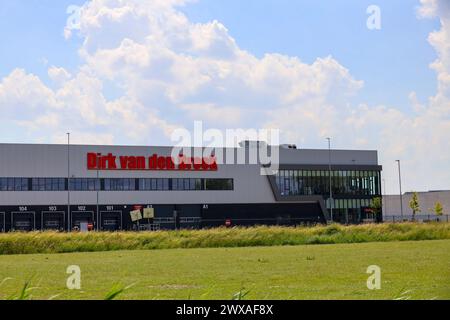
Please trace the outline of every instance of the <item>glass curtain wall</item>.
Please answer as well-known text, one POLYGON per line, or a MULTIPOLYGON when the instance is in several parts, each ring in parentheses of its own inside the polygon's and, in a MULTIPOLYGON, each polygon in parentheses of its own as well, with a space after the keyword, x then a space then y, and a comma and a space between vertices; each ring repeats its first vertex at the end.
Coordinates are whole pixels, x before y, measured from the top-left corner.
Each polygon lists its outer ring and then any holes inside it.
MULTIPOLYGON (((355 223, 359 222, 367 216, 367 209, 371 206, 373 198, 381 196, 381 175, 380 171, 349 170, 333 170, 331 173, 331 187, 333 198, 333 220, 345 223, 355 223)), ((319 195, 323 196, 326 201, 327 207, 330 211, 331 205, 329 198, 330 171, 326 170, 280 170, 276 176, 276 183, 280 191, 282 196, 302 196, 319 195)))

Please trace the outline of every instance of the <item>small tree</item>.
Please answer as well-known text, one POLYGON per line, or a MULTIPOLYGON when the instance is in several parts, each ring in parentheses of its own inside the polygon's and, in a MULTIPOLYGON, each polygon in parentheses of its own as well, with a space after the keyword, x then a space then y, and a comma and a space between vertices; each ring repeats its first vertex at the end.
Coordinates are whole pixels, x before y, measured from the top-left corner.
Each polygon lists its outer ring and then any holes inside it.
POLYGON ((419 203, 418 194, 415 192, 414 192, 411 199, 409 203, 409 205, 413 213, 413 220, 415 220, 415 217, 416 213, 421 212, 419 203))
POLYGON ((438 216, 442 216, 443 214, 443 207, 441 203, 440 202, 436 202, 436 203, 433 210, 437 217, 438 216))
POLYGON ((372 202, 370 208, 375 215, 376 218, 378 218, 382 210, 382 199, 381 197, 377 197, 372 200, 372 202))

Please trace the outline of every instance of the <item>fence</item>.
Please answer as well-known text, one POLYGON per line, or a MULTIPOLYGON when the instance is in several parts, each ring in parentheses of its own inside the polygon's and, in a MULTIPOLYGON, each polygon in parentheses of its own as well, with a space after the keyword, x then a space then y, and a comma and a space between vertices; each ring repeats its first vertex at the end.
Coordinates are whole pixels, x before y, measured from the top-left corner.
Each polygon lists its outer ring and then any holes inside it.
POLYGON ((143 219, 139 226, 135 225, 133 226, 133 230, 139 229, 140 230, 150 230, 154 231, 158 230, 177 229, 194 229, 211 228, 225 226, 229 227, 238 226, 253 226, 257 225, 280 226, 314 226, 321 223, 311 218, 264 218, 234 219, 203 219, 200 217, 182 217, 177 221, 173 218, 167 217, 169 218, 156 218, 150 223, 145 222, 146 219, 143 219))
POLYGON ((383 216, 383 222, 389 223, 390 222, 444 222, 450 222, 450 220, 449 215, 435 216, 437 215, 429 214, 423 214, 421 215, 405 215, 404 214, 403 219, 401 215, 387 215, 383 216))

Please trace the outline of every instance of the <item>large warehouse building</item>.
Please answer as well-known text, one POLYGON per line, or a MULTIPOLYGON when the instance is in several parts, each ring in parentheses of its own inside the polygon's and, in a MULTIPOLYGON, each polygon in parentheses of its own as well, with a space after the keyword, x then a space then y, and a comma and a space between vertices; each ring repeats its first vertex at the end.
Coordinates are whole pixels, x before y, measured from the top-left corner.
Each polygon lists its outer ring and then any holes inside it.
MULTIPOLYGON (((262 164, 230 164, 214 154, 201 160, 199 164, 177 163, 171 161, 172 147, 60 145, 0 144, 0 230, 74 230, 87 223, 97 230, 129 230, 139 228, 165 229, 172 228, 194 228, 229 225, 282 224, 324 223, 330 220, 346 223, 358 223, 368 219, 380 220, 381 216, 374 216, 370 208, 372 199, 381 195, 380 180, 381 168, 378 164, 377 151, 318 150, 298 149, 294 146, 275 147, 279 152, 279 170, 271 175, 262 175, 262 164), (132 222, 130 212, 142 211, 146 208, 153 208, 154 218, 132 222), (329 197, 331 180, 332 202, 329 197)), ((242 144, 241 148, 225 149, 223 154, 238 153, 242 150, 249 152, 252 144, 242 144)))
POLYGON ((388 221, 397 221, 401 220, 401 211, 403 208, 403 219, 410 220, 414 219, 417 220, 432 220, 449 221, 450 207, 450 190, 432 190, 434 191, 416 192, 418 199, 420 211, 413 218, 413 213, 410 206, 410 202, 414 193, 412 192, 406 192, 401 197, 398 195, 383 195, 383 220, 388 221), (442 207, 442 211, 443 217, 436 216, 435 207, 438 202, 442 207))

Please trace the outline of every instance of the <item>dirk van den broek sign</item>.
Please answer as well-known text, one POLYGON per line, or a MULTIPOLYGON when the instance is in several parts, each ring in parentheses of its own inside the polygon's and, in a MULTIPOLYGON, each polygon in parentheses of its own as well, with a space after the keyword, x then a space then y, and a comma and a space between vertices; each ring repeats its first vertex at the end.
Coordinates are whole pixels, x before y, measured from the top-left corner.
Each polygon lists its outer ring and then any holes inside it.
POLYGON ((104 155, 100 153, 87 153, 87 164, 88 170, 147 170, 170 171, 217 171, 218 167, 217 162, 215 157, 199 158, 180 156, 177 165, 171 156, 160 156, 156 154, 149 157, 141 156, 117 156, 111 153, 104 155))

